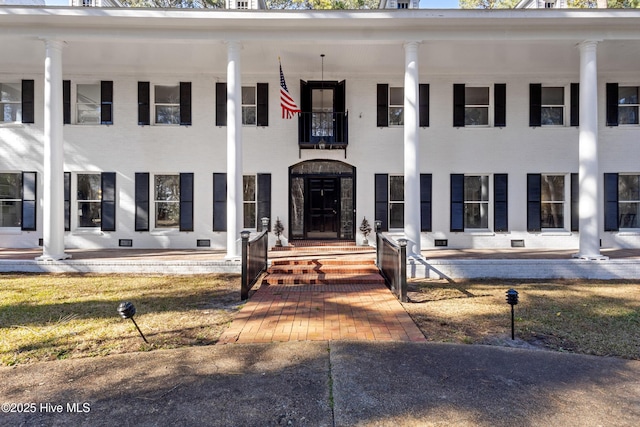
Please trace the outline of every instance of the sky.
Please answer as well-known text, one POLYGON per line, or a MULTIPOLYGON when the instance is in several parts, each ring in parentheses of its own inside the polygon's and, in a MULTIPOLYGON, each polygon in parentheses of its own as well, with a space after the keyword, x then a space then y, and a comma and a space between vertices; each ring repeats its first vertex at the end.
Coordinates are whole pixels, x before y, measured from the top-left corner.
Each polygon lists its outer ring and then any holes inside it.
MULTIPOLYGON (((441 9, 458 9, 458 0, 420 0, 420 8, 441 9)), ((65 6, 69 4, 69 0, 45 0, 45 4, 54 6, 65 5, 65 6)))

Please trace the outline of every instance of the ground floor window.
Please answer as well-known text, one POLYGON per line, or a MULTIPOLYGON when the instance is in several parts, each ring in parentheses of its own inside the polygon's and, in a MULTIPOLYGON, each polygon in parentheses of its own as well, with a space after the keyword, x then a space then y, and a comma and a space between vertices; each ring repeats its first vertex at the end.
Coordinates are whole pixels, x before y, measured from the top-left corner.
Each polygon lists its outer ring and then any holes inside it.
POLYGON ((256 228, 256 176, 252 175, 245 175, 243 178, 243 227, 248 228, 256 228))
POLYGON ((565 227, 565 201, 566 197, 565 192, 565 175, 543 175, 541 177, 541 228, 552 228, 561 229, 565 227))
POLYGON ((404 176, 397 176, 391 175, 389 178, 389 228, 404 228, 404 176))
POLYGON ((0 173, 0 227, 21 227, 22 203, 22 173, 0 173))
POLYGON ((101 175, 98 173, 77 174, 77 197, 78 219, 78 227, 101 227, 101 175))
POLYGON ((489 175, 466 175, 464 178, 464 229, 489 229, 489 175))
POLYGON ((155 228, 178 228, 180 223, 180 176, 176 174, 174 175, 154 175, 154 196, 155 218, 155 228))
POLYGON ((640 227, 638 220, 640 216, 640 175, 634 175, 620 174, 618 177, 618 193, 619 227, 636 229, 640 227))

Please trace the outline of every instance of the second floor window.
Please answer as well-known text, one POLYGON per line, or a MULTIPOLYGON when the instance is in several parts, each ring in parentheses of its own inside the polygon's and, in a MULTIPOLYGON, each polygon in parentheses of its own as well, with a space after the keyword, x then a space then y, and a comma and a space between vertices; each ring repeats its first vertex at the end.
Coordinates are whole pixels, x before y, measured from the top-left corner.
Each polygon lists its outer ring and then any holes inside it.
POLYGON ((489 102, 490 98, 489 91, 489 87, 465 87, 465 126, 485 126, 489 125, 489 102))
POLYGON ((76 98, 76 120, 77 124, 100 124, 101 120, 100 110, 101 98, 101 91, 100 84, 78 84, 76 87, 77 91, 76 98))
POLYGON ((389 125, 394 126, 400 126, 404 124, 404 87, 389 87, 389 125))
POLYGON ((242 86, 242 125, 256 125, 256 115, 257 111, 256 98, 256 88, 253 86, 242 86))
POLYGON ((619 86, 618 91, 618 124, 639 124, 639 100, 638 96, 639 88, 636 86, 619 86))
POLYGON ((0 83, 0 123, 10 123, 22 121, 22 116, 21 83, 0 83))
POLYGON ((564 125, 564 113, 565 99, 564 95, 565 87, 542 87, 541 96, 541 126, 560 126, 564 125))
POLYGON ((177 85, 168 86, 160 85, 156 85, 154 88, 155 114, 155 124, 180 124, 180 87, 177 85))

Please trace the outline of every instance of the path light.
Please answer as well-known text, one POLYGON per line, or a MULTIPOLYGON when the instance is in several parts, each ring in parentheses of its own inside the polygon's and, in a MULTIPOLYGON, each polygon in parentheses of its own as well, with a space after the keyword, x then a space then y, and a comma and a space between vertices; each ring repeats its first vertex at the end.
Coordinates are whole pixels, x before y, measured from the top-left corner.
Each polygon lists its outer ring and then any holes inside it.
POLYGON ((506 298, 507 303, 511 306, 511 322, 512 340, 516 339, 515 338, 514 327, 514 306, 518 304, 518 293, 517 291, 513 289, 509 289, 506 293, 507 299, 506 298))
POLYGON ((121 302, 118 307, 118 312, 123 319, 131 319, 144 341, 148 343, 147 339, 145 337, 135 321, 133 317, 136 312, 135 306, 130 302, 121 302))

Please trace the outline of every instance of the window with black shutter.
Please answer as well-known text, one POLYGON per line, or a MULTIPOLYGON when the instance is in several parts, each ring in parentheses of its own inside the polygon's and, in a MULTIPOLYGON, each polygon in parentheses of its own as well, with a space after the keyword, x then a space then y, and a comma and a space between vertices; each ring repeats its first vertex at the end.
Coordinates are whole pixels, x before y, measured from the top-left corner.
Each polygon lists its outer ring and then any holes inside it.
POLYGON ((37 172, 22 172, 22 208, 21 229, 25 231, 36 231, 36 212, 37 190, 37 172))
POLYGON ((105 172, 101 174, 101 231, 116 231, 116 172, 105 172))
POLYGON ((388 197, 389 193, 388 184, 388 174, 375 174, 375 220, 381 221, 381 231, 388 231, 389 227, 388 220, 388 213, 389 209, 388 204, 388 197))
POLYGON ((227 126, 227 84, 225 83, 218 82, 215 89, 216 97, 216 105, 215 122, 216 126, 227 126))
POLYGON ((227 173, 213 173, 213 231, 227 231, 227 173))
POLYGON ((451 199, 450 204, 450 232, 460 232, 464 231, 464 174, 450 174, 450 195, 451 199))
POLYGON ((149 231, 150 186, 149 185, 150 177, 149 173, 135 173, 135 231, 149 231))
POLYGON ((101 120, 101 124, 105 125, 109 125, 113 124, 113 81, 101 81, 101 106, 100 110, 101 120))
POLYGON ((420 174, 420 202, 421 224, 421 232, 428 232, 432 231, 432 174, 420 174))
POLYGON ((194 200, 194 173, 180 173, 179 178, 180 191, 179 214, 179 227, 180 231, 194 231, 194 212, 193 208, 194 200))
POLYGON ((34 123, 34 80, 22 80, 21 94, 22 114, 22 123, 34 123))
POLYGON ((527 231, 532 232, 541 231, 541 184, 541 174, 527 174, 527 231))
POLYGON ((187 126, 192 125, 192 86, 191 82, 180 82, 180 125, 187 126))
POLYGON ((138 125, 150 125, 150 82, 138 82, 138 125))

